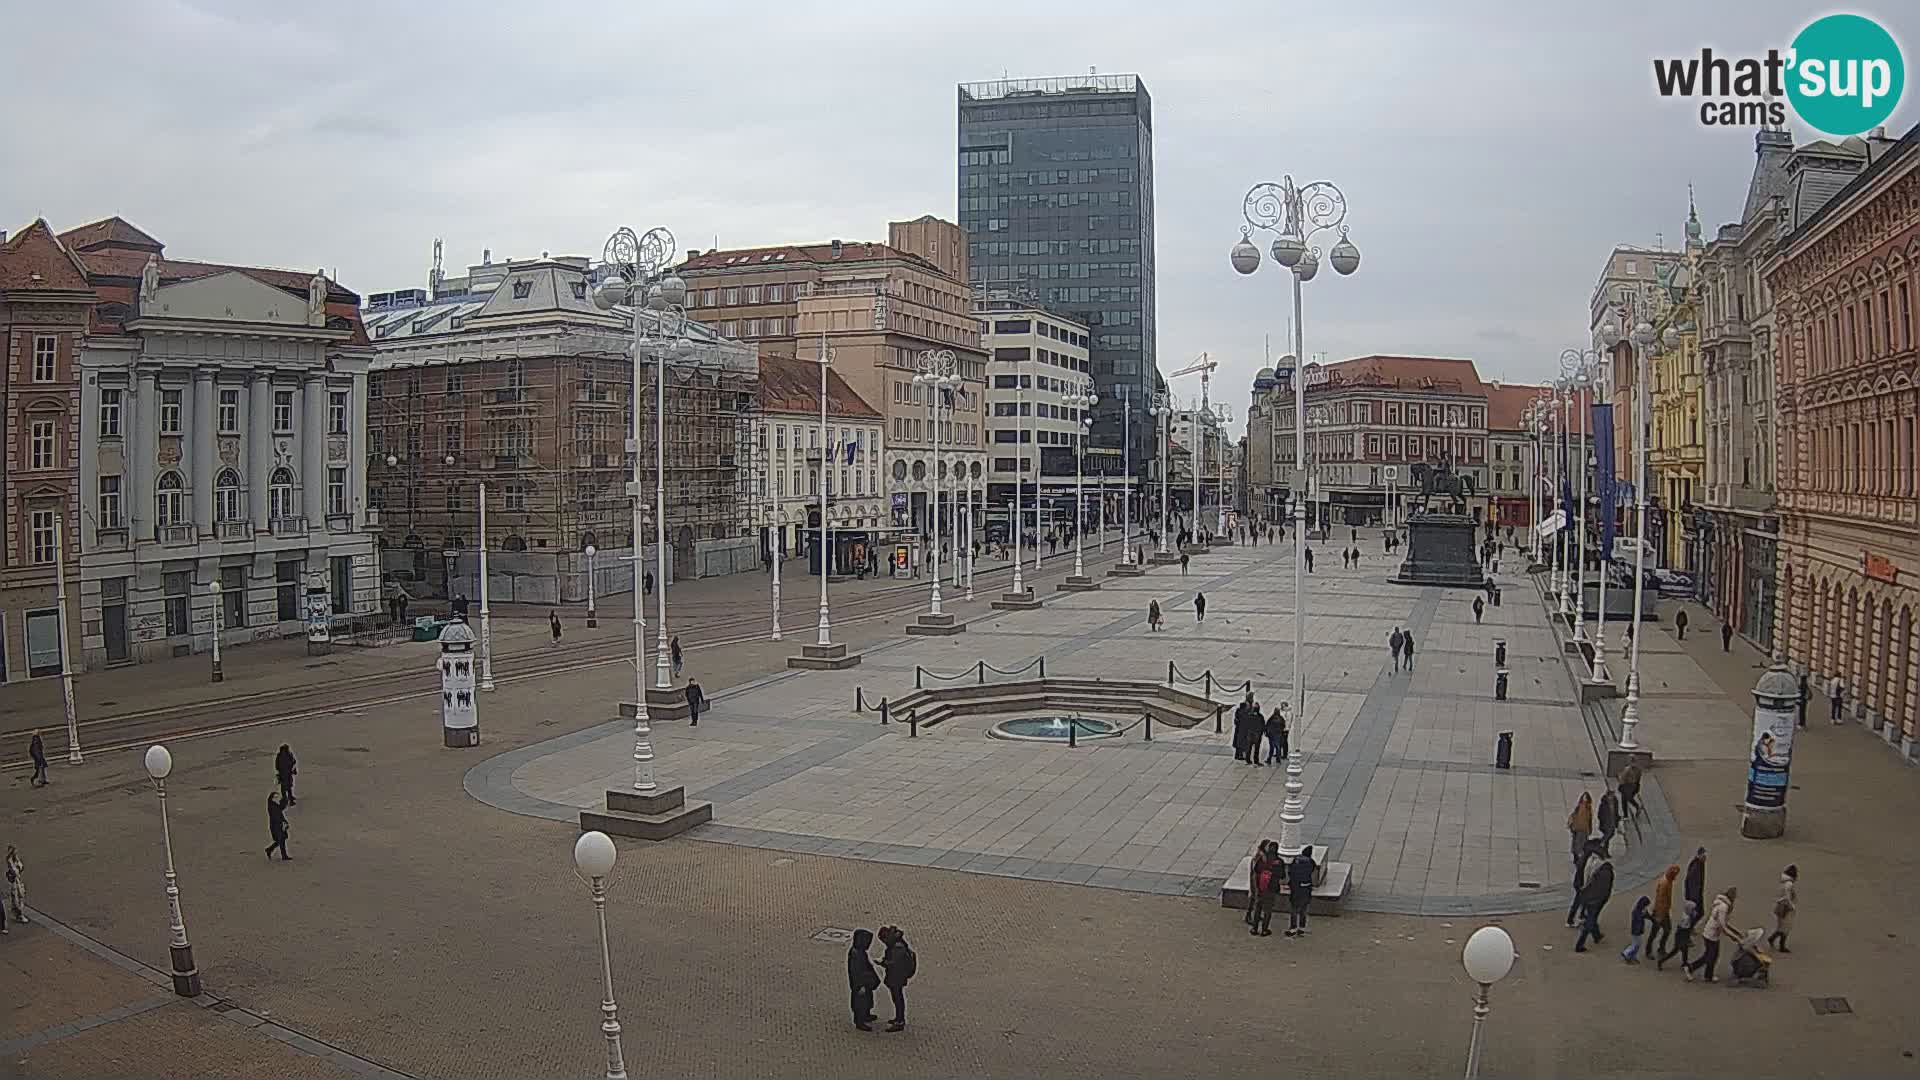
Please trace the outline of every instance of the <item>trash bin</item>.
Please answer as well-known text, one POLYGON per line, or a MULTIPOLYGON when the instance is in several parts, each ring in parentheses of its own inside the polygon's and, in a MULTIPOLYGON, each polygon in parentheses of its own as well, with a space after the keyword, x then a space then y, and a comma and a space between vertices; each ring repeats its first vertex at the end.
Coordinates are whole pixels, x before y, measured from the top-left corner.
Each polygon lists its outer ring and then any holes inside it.
POLYGON ((1496 768, 1504 770, 1511 768, 1513 741, 1513 732, 1500 732, 1497 739, 1496 760, 1496 768))
POLYGON ((1503 701, 1507 699, 1509 676, 1507 669, 1501 668, 1496 671, 1496 683, 1495 688, 1496 700, 1503 701))
POLYGON ((1507 655, 1507 646, 1505 641, 1501 639, 1496 639, 1496 649, 1495 654, 1496 668, 1503 669, 1506 667, 1507 655))

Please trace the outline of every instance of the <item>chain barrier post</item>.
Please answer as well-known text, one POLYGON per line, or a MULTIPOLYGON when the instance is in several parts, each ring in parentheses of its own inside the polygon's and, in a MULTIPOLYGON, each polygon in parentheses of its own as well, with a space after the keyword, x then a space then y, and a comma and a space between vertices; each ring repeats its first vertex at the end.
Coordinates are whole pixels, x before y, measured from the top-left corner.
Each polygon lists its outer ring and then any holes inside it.
POLYGON ((889 724, 890 720, 890 713, 889 702, 887 698, 883 697, 879 706, 880 722, 883 726, 889 724))
POLYGON ((1150 710, 1143 711, 1144 719, 1145 741, 1152 741, 1153 736, 1152 732, 1153 718, 1150 710))
POLYGON ((915 672, 916 690, 922 689, 922 675, 923 669, 918 665, 916 665, 915 672))
POLYGON ((908 720, 910 728, 910 738, 917 738, 917 729, 918 725, 917 712, 910 713, 908 720))
POLYGON ((977 663, 977 684, 984 685, 984 675, 986 667, 983 659, 977 663))

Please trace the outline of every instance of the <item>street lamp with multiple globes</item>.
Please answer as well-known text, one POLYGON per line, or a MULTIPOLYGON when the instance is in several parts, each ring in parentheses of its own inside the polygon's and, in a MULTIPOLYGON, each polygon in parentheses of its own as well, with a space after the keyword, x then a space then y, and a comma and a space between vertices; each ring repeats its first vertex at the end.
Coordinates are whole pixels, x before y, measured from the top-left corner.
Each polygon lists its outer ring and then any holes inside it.
POLYGON ((223 588, 221 582, 216 578, 211 582, 209 587, 212 600, 211 671, 210 682, 221 683, 224 679, 220 649, 223 624, 223 605, 222 600, 223 588))
POLYGON ((1487 925, 1475 931, 1463 947, 1462 962, 1467 973, 1477 986, 1473 1011, 1474 1021, 1465 1072, 1466 1080, 1476 1080, 1483 1046, 1483 1025, 1490 1012, 1488 997, 1491 986, 1506 976, 1517 958, 1511 938, 1502 928, 1487 925))
MULTIPOLYGON (((1301 286, 1318 274, 1320 251, 1312 242, 1317 234, 1338 228, 1339 240, 1328 253, 1331 266, 1342 276, 1352 275, 1360 266, 1360 251, 1347 237, 1345 196, 1335 185, 1321 180, 1298 189, 1289 175, 1280 182, 1254 185, 1242 203, 1248 225, 1229 255, 1234 269, 1245 276, 1258 269, 1262 256, 1249 237, 1253 228, 1276 232, 1270 251, 1275 263, 1291 271, 1295 369, 1293 381, 1296 448, 1295 490, 1305 486, 1302 450, 1305 442, 1305 378, 1301 286)), ((1296 499, 1294 587, 1293 710, 1295 729, 1287 765, 1286 798, 1282 811, 1281 851, 1292 855, 1303 847, 1301 832, 1304 820, 1303 745, 1305 686, 1302 656, 1306 600, 1304 566, 1306 537, 1304 504, 1296 499)))
MULTIPOLYGON (((1077 417, 1075 436, 1075 461, 1076 465, 1074 526, 1075 530, 1075 556, 1073 577, 1085 578, 1082 538, 1084 519, 1083 492, 1083 461, 1087 437, 1092 421, 1092 410, 1099 400, 1090 381, 1076 391, 1063 395, 1063 404, 1074 410, 1077 417)), ((1103 521, 1105 509, 1103 504, 1098 510, 1103 521)))
POLYGON ((1588 394, 1592 377, 1592 362, 1590 352, 1569 348, 1561 354, 1561 365, 1568 381, 1570 402, 1578 419, 1570 462, 1577 462, 1573 485, 1575 502, 1575 525, 1571 540, 1573 549, 1574 639, 1577 644, 1586 641, 1584 592, 1585 586, 1586 536, 1588 485, 1588 394))
POLYGON ((185 997, 197 997, 201 991, 201 984, 184 924, 171 845, 165 782, 171 771, 172 761, 170 753, 163 745, 154 744, 145 752, 144 765, 155 786, 159 798, 165 860, 164 880, 169 922, 172 984, 177 995, 185 997))
POLYGON ((782 507, 770 503, 762 505, 761 518, 766 531, 770 569, 771 619, 770 640, 779 641, 782 636, 780 621, 782 546, 784 539, 784 511, 782 507))
MULTIPOLYGON (((1639 720, 1640 676, 1639 663, 1641 634, 1638 625, 1642 610, 1645 567, 1647 500, 1646 496, 1648 452, 1646 441, 1647 404, 1646 363, 1647 350, 1657 338, 1651 322, 1637 321, 1629 337, 1633 347, 1634 381, 1634 446, 1636 454, 1634 492, 1636 511, 1636 545, 1634 569, 1634 589, 1628 634, 1629 669, 1626 704, 1622 716, 1619 749, 1630 752, 1640 748, 1636 738, 1636 726, 1639 720)), ((1617 328, 1610 323, 1603 328, 1604 342, 1610 349, 1621 341, 1617 328)))
MULTIPOLYGON (((1120 388, 1123 423, 1123 491, 1122 495, 1123 509, 1122 552, 1121 563, 1131 566, 1136 561, 1131 529, 1132 478, 1130 452, 1131 445, 1130 430, 1131 417, 1133 410, 1127 386, 1122 384, 1120 388)), ((1103 496, 1105 486, 1103 477, 1103 496)))
POLYGON ((1169 552, 1168 544, 1171 528, 1168 513, 1168 489, 1170 426, 1173 410, 1172 400, 1168 393, 1155 391, 1151 395, 1148 413, 1159 421, 1160 471, 1159 553, 1163 555, 1169 552))
POLYGON ((664 391, 669 353, 677 357, 690 354, 692 346, 685 336, 686 282, 669 268, 677 247, 670 231, 654 227, 641 236, 624 226, 615 231, 605 245, 603 274, 593 291, 593 303, 605 312, 625 303, 630 306, 633 321, 632 374, 631 484, 634 580, 633 612, 635 687, 635 790, 645 793, 657 790, 647 697, 645 642, 646 629, 643 590, 645 521, 642 480, 643 430, 643 357, 651 350, 657 358, 655 528, 658 591, 657 686, 663 690, 671 688, 665 620, 667 583, 665 558, 664 391), (650 338, 642 308, 654 312, 654 331, 650 338))
POLYGON ((1571 463, 1571 379, 1564 375, 1553 382, 1555 417, 1558 427, 1558 453, 1556 457, 1556 484, 1554 492, 1556 503, 1565 519, 1557 536, 1557 548, 1560 564, 1556 579, 1559 598, 1558 613, 1561 619, 1570 619, 1575 611, 1571 595, 1573 575, 1570 563, 1574 546, 1570 535, 1573 522, 1573 510, 1566 495, 1572 488, 1571 463))
POLYGON ((956 354, 950 349, 930 349, 918 354, 913 382, 927 388, 931 451, 928 471, 929 539, 930 578, 931 588, 929 613, 936 616, 943 614, 940 584, 939 549, 941 540, 939 503, 942 492, 943 464, 939 456, 942 398, 950 394, 959 383, 956 354))
POLYGON ((606 1040, 607 1063, 606 1080, 627 1080, 621 1039, 622 1029, 614 996, 606 913, 606 880, 616 862, 617 850, 611 838, 602 831, 588 831, 576 840, 573 856, 577 872, 588 879, 590 892, 595 909, 602 953, 603 997, 600 1008, 602 1015, 601 1029, 606 1040))

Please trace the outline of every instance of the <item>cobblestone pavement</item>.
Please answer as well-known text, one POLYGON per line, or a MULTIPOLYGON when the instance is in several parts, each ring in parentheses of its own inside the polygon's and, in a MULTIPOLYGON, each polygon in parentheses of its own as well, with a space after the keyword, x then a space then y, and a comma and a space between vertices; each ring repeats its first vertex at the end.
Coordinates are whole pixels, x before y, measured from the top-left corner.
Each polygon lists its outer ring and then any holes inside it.
MULTIPOLYGON (((633 1076, 1085 1076, 1433 1075, 1458 1069, 1471 1020, 1458 949, 1475 920, 1368 913, 1317 921, 1309 939, 1248 938, 1238 916, 1211 901, 684 840, 621 844, 608 912, 617 990, 633 1076), (816 940, 822 929, 906 925, 922 960, 908 1033, 862 1035, 846 1023, 841 945, 816 940)), ((426 702, 320 718, 182 744, 169 790, 185 914, 209 993, 311 1038, 415 1077, 523 1080, 598 1075, 604 1068, 593 908, 567 862, 576 826, 484 807, 461 788, 474 763, 608 718, 631 676, 611 667, 505 685, 484 703, 482 750, 445 750, 426 702), (262 859, 272 750, 286 740, 302 757, 289 864, 262 859)), ((1745 737, 1661 756, 1657 772, 1681 826, 1681 847, 1710 846, 1710 886, 1741 885, 1738 924, 1761 923, 1778 867, 1796 861, 1803 877, 1800 927, 1767 992, 1709 987, 1621 964, 1606 948, 1575 957, 1558 911, 1504 917, 1521 960, 1493 994, 1485 1077, 1913 1075, 1910 974, 1920 963, 1905 917, 1920 876, 1906 824, 1920 814, 1920 788, 1875 738, 1852 726, 1810 732, 1798 748, 1789 836, 1765 844, 1736 839, 1745 737), (1851 1015, 1814 1015, 1813 998, 1846 997, 1851 1015)), ((148 966, 167 964, 156 806, 134 753, 99 754, 46 790, 0 777, 0 841, 21 843, 37 907, 148 966)), ((197 1045, 208 1010, 172 1004, 39 1047, 33 1077, 135 1075, 79 1053, 84 1041, 137 1033, 142 1049, 197 1045)), ((20 968, 0 968, 0 998, 54 1002, 48 1017, 105 1012, 125 1004, 71 965, 32 953, 20 968)), ((700 656, 703 682, 716 691, 766 674, 790 649, 741 644, 700 656)), ((1617 947, 1638 883, 1625 881, 1604 921, 1617 947)), ((273 1056, 284 1043, 261 1039, 253 1075, 301 1075, 273 1056)), ((855 648, 899 638, 898 625, 849 627, 855 648)), ((0 937, 0 955, 17 959, 31 936, 0 937)), ((1425 664, 1439 663, 1439 630, 1425 664)))
MULTIPOLYGON (((1077 750, 985 738, 985 729, 1001 717, 950 720, 919 734, 852 712, 855 690, 896 699, 922 681, 973 670, 976 661, 1015 671, 1044 656, 1054 677, 1158 677, 1171 661, 1184 674, 1211 670, 1220 684, 1251 680, 1265 706, 1286 699, 1291 678, 1292 572, 1285 547, 1227 547, 1195 560, 1190 572, 1108 580, 1101 591, 1052 597, 1044 610, 984 616, 959 637, 906 639, 870 652, 860 667, 842 672, 780 674, 721 695, 701 726, 663 732, 656 741, 659 775, 715 805, 715 822, 690 834, 701 840, 1175 895, 1210 896, 1257 841, 1279 833, 1283 770, 1241 766, 1211 725, 1146 742, 1135 729, 1124 739, 1089 741, 1077 750), (1148 633, 1142 614, 1154 598, 1170 613, 1167 633, 1148 633), (1208 620, 1197 622, 1190 603, 1198 590, 1209 596, 1208 620)), ((1601 763, 1579 717, 1576 694, 1540 604, 1523 602, 1471 614, 1472 593, 1392 585, 1385 559, 1353 571, 1319 568, 1311 583, 1315 604, 1338 614, 1309 617, 1304 658, 1311 693, 1302 743, 1310 751, 1307 837, 1354 868, 1354 907, 1439 915, 1563 908, 1570 875, 1563 819, 1581 791, 1598 788, 1601 763), (1412 629, 1419 643, 1415 670, 1396 673, 1384 644, 1395 626, 1412 629), (1505 703, 1491 700, 1494 640, 1507 641, 1515 688, 1505 703), (1505 773, 1491 767, 1496 733, 1515 731, 1521 764, 1505 773)), ((607 788, 631 786, 631 726, 615 723, 521 750, 476 768, 468 788, 496 806, 566 821, 603 802, 607 788)), ((1623 877, 1651 878, 1678 852, 1665 802, 1649 790, 1653 821, 1619 868, 1623 877)))

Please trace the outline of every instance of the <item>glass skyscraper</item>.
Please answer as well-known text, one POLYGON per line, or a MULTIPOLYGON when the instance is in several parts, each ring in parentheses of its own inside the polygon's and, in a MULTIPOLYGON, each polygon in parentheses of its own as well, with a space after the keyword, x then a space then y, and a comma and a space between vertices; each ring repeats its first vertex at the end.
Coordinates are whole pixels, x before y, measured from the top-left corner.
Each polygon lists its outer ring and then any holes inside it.
MULTIPOLYGON (((1099 397, 1091 447, 1121 448, 1121 396, 1144 409, 1155 385, 1154 231, 1151 97, 1137 75, 1092 75, 966 83, 958 87, 958 212, 968 240, 969 274, 977 293, 1024 296, 1089 324, 1091 368, 1099 397)), ((1145 476, 1154 449, 1154 424, 1138 412, 1132 422, 1134 475, 1145 476)))

